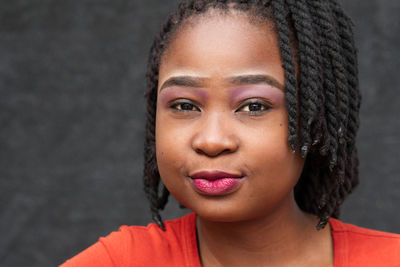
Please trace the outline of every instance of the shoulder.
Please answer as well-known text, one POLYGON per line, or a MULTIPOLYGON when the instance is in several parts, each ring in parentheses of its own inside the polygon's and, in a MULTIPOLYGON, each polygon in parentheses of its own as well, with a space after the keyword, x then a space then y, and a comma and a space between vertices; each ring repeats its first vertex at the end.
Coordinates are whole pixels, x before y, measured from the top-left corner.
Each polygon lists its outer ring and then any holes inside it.
POLYGON ((168 262, 172 264, 180 264, 184 260, 188 258, 188 253, 195 242, 195 214, 189 214, 178 219, 165 221, 165 232, 158 225, 153 223, 146 226, 121 226, 118 231, 110 233, 107 237, 100 237, 99 241, 70 260, 65 263, 75 262, 77 264, 68 264, 64 266, 91 266, 95 263, 99 266, 145 266, 151 262, 153 264, 158 262, 164 264, 168 262), (86 262, 90 262, 90 265, 85 265, 86 262))
POLYGON ((114 259, 114 261, 122 261, 116 266, 123 266, 122 263, 135 261, 136 263, 141 262, 146 263, 150 258, 153 262, 165 261, 165 258, 176 257, 183 258, 182 249, 178 249, 185 247, 187 242, 185 232, 187 232, 191 226, 191 219, 193 215, 187 215, 183 217, 175 220, 165 221, 165 226, 166 230, 164 231, 156 224, 152 223, 147 226, 124 226, 120 227, 119 231, 115 232, 104 238, 100 238, 100 242, 106 247, 108 252, 114 259))
POLYGON ((373 230, 341 222, 335 219, 331 219, 330 223, 332 230, 332 234, 334 245, 335 260, 349 262, 349 266, 400 266, 400 235, 396 234, 373 230))

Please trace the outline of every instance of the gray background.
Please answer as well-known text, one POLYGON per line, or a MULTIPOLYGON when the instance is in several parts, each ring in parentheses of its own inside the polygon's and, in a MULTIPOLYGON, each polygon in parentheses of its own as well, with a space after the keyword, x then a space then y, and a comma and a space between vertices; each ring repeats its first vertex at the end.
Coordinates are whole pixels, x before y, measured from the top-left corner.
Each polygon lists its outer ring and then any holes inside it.
MULTIPOLYGON (((57 1, 53 0, 1 0, 0 5, 0 266, 52 266, 57 265, 123 224, 147 224, 150 220, 148 205, 142 190, 142 157, 144 134, 144 78, 147 54, 153 37, 166 16, 176 5, 176 1, 148 0, 144 1, 102 0, 57 1)), ((398 138, 400 130, 399 109, 400 99, 398 95, 400 80, 400 27, 399 22, 400 4, 399 0, 345 0, 344 6, 355 21, 360 57, 360 77, 363 94, 362 123, 358 141, 361 161, 361 184, 353 195, 344 204, 342 220, 371 228, 400 233, 400 218, 398 206, 400 202, 399 158, 400 142, 398 138)), ((168 206, 163 218, 173 218, 183 213, 174 202, 168 206)))

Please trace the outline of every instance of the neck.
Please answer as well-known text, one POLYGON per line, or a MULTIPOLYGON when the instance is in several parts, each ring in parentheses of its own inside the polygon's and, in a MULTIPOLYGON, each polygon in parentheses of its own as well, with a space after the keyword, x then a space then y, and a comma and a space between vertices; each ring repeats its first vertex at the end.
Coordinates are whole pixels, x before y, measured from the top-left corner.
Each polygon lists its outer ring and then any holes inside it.
POLYGON ((200 217, 197 218, 197 228, 200 254, 203 266, 256 266, 267 263, 283 266, 283 260, 289 264, 294 261, 301 255, 304 255, 305 245, 312 235, 316 230, 317 219, 314 217, 301 211, 295 202, 293 196, 286 201, 290 202, 281 205, 286 208, 279 208, 266 216, 238 222, 215 222, 204 219, 200 217))

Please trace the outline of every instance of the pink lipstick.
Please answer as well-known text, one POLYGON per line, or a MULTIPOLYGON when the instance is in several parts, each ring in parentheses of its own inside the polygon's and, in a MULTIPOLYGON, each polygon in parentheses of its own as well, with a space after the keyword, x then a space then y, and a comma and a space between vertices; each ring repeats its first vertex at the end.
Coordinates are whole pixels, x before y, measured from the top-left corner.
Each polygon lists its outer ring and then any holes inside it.
POLYGON ((194 189, 199 193, 212 196, 224 195, 230 193, 234 191, 238 188, 242 181, 243 175, 231 174, 226 172, 216 171, 204 171, 198 172, 189 176, 192 178, 194 189))

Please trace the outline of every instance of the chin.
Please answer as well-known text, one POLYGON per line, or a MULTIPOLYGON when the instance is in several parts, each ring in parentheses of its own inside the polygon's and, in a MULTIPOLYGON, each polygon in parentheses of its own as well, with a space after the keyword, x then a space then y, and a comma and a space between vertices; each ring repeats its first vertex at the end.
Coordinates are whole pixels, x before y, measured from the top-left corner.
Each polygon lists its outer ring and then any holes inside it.
POLYGON ((209 203, 205 204, 206 203, 201 203, 197 206, 192 207, 188 207, 200 217, 205 220, 216 222, 227 222, 225 223, 243 221, 251 219, 251 215, 247 214, 246 209, 237 205, 225 203, 220 203, 220 202, 216 205, 209 205, 209 203))

